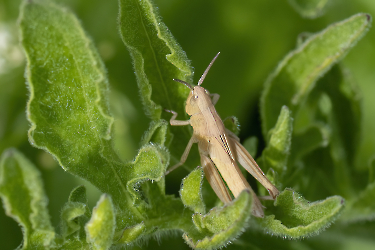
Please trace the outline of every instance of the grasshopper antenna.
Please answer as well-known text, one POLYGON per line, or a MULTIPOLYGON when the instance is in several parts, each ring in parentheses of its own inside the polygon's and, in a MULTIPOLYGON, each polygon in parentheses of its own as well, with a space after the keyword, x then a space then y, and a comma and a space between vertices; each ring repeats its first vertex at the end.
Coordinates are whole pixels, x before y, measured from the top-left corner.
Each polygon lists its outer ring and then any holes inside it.
POLYGON ((208 72, 218 56, 219 56, 220 52, 217 53, 217 54, 210 63, 201 77, 198 83, 198 86, 200 86, 203 82, 208 72))
POLYGON ((173 79, 174 81, 179 82, 183 84, 192 90, 193 90, 193 87, 188 83, 184 81, 177 79, 173 79))

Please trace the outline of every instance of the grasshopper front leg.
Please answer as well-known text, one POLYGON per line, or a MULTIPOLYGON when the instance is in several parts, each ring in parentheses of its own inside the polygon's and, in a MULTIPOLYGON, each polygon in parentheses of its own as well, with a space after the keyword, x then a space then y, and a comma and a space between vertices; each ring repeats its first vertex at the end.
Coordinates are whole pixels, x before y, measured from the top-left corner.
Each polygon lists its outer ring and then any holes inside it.
MULTIPOLYGON (((194 136, 194 134, 189 141, 187 146, 180 160, 180 162, 173 166, 168 170, 166 171, 165 175, 169 174, 169 173, 185 163, 193 143, 197 142, 194 136)), ((177 115, 179 114, 174 111, 170 110, 165 110, 165 111, 173 114, 172 118, 170 120, 170 124, 173 126, 181 126, 188 125, 190 124, 190 120, 182 121, 184 120, 176 120, 177 115)))
POLYGON ((183 126, 188 125, 190 124, 190 120, 176 120, 176 118, 178 114, 177 112, 170 110, 165 110, 165 111, 173 114, 172 118, 170 120, 170 124, 173 126, 183 126))

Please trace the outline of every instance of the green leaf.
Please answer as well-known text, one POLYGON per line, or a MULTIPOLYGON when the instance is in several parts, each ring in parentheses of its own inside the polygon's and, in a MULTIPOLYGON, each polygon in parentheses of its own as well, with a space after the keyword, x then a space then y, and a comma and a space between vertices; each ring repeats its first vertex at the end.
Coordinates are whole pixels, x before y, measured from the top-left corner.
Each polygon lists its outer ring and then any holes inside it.
POLYGON ((357 86, 353 82, 349 73, 337 65, 332 68, 329 73, 318 82, 316 88, 312 91, 310 100, 308 100, 311 106, 310 113, 315 114, 314 120, 328 125, 330 139, 329 148, 330 153, 333 163, 329 168, 333 169, 333 173, 332 180, 334 180, 337 192, 347 198, 355 193, 351 189, 353 181, 351 180, 354 173, 352 166, 354 165, 360 139, 361 135, 361 101, 357 86))
POLYGON ((283 106, 281 110, 280 114, 274 128, 270 132, 269 141, 266 148, 262 153, 262 162, 265 167, 262 171, 266 171, 271 168, 276 171, 281 175, 286 171, 286 165, 291 146, 291 141, 293 129, 293 118, 291 117, 291 113, 287 106, 283 106))
POLYGON ((52 154, 66 171, 89 181, 102 192, 111 195, 115 207, 117 232, 121 232, 125 228, 132 227, 144 221, 147 233, 153 233, 158 225, 162 229, 181 228, 180 221, 187 221, 191 214, 186 213, 181 217, 183 206, 180 200, 172 200, 164 195, 164 180, 163 176, 166 166, 169 162, 169 155, 162 144, 165 140, 166 123, 162 121, 153 123, 143 142, 157 142, 143 145, 134 161, 129 163, 122 163, 112 146, 111 131, 113 120, 109 113, 106 99, 107 93, 107 82, 102 62, 92 44, 85 34, 76 18, 68 11, 54 4, 41 1, 34 1, 24 3, 21 19, 22 42, 28 59, 27 77, 30 91, 30 99, 28 105, 28 117, 32 125, 29 133, 30 139, 34 146, 44 149, 52 154), (150 184, 141 184, 147 181, 158 181, 148 190, 143 190, 150 184), (157 191, 157 196, 147 197, 147 192, 151 193, 157 191), (166 210, 171 210, 170 216, 162 217, 166 210), (152 204, 160 205, 157 210, 152 204), (161 222, 154 219, 161 218, 161 222))
POLYGON ((291 159, 291 164, 298 164, 298 166, 293 166, 287 175, 293 176, 286 185, 295 187, 299 186, 298 190, 305 195, 315 199, 320 199, 326 195, 339 194, 346 198, 356 195, 352 187, 355 182, 359 183, 365 177, 355 176, 354 166, 360 140, 361 120, 361 101, 357 86, 353 82, 347 70, 342 69, 341 65, 335 65, 325 76, 316 83, 316 87, 312 90, 306 102, 301 108, 296 118, 295 126, 297 131, 293 139, 291 159), (314 188, 324 186, 324 192, 313 192, 314 188), (301 173, 296 174, 297 168, 305 173, 302 179, 301 173))
POLYGON ((185 233, 183 237, 187 243, 193 248, 198 249, 214 249, 225 246, 229 241, 234 239, 239 236, 247 225, 250 215, 252 201, 250 193, 246 191, 244 191, 231 203, 223 207, 216 207, 204 216, 198 213, 193 215, 193 220, 195 224, 200 232, 201 233, 197 235, 185 233))
POLYGON ((257 219, 258 223, 263 227, 265 231, 269 234, 295 239, 315 235, 329 226, 337 217, 344 207, 344 199, 339 196, 335 196, 329 197, 322 201, 310 202, 306 200, 299 194, 291 189, 285 189, 276 199, 274 203, 275 207, 274 208, 270 207, 270 208, 274 214, 267 216, 263 219, 257 219))
POLYGON ((275 70, 269 77, 265 84, 265 88, 262 94, 261 103, 262 131, 265 137, 276 122, 279 111, 283 105, 287 106, 295 116, 300 106, 314 87, 317 80, 332 67, 335 63, 343 58, 346 54, 367 31, 371 24, 371 17, 367 14, 357 14, 343 21, 331 25, 321 32, 311 36, 301 45, 296 49, 288 54, 280 63, 275 70))
POLYGON ((144 222, 143 222, 134 226, 126 228, 121 232, 121 236, 117 241, 116 239, 116 243, 123 243, 128 245, 132 243, 133 242, 145 232, 145 226, 144 222))
POLYGON ((202 168, 199 167, 182 180, 182 186, 180 190, 180 194, 183 204, 191 209, 195 212, 198 213, 205 213, 205 205, 203 202, 202 193, 201 188, 202 190, 202 185, 204 174, 202 168))
POLYGON ((165 150, 166 149, 159 149, 152 145, 148 144, 140 149, 138 154, 133 164, 127 166, 131 170, 125 169, 122 171, 123 175, 121 176, 126 176, 128 180, 126 184, 126 188, 129 194, 131 194, 132 202, 141 202, 140 195, 138 188, 141 183, 149 180, 160 181, 161 179, 164 184, 164 180, 162 177, 166 169, 166 165, 169 161, 169 156, 165 150))
POLYGON ((61 213, 61 219, 62 223, 61 230, 63 238, 77 238, 75 239, 85 240, 86 236, 84 228, 85 225, 88 221, 91 216, 91 213, 88 207, 88 201, 86 195, 86 189, 84 186, 80 186, 71 191, 69 198, 69 200, 64 206, 61 213))
POLYGON ((101 197, 93 211, 92 217, 85 227, 87 236, 87 241, 92 245, 93 249, 107 249, 111 246, 115 230, 115 212, 111 197, 105 194, 101 196, 101 197))
MULTIPOLYGON (((182 84, 172 80, 179 79, 192 83, 193 70, 185 53, 179 45, 163 22, 152 2, 148 0, 119 0, 119 30, 123 41, 131 55, 142 102, 147 115, 155 121, 163 117, 170 120, 171 114, 161 111, 164 109, 173 110, 179 114, 178 119, 182 120, 188 117, 185 111, 185 101, 189 92, 189 88, 182 84)), ((173 161, 176 162, 181 156, 191 135, 191 129, 189 125, 182 127, 170 127, 174 139, 170 148, 173 161)))
POLYGON ((139 1, 133 0, 120 0, 119 24, 120 34, 132 57, 136 76, 141 95, 141 98, 147 113, 152 119, 156 120, 161 117, 162 108, 173 110, 181 114, 185 114, 184 107, 184 102, 190 90, 184 85, 174 82, 173 78, 180 79, 191 83, 193 71, 185 53, 178 44, 173 37, 166 26, 162 21, 151 1, 143 0, 139 1))
POLYGON ((85 204, 76 202, 69 202, 63 207, 61 215, 62 225, 62 233, 63 237, 68 237, 76 232, 78 232, 78 237, 82 239, 82 235, 80 231, 78 230, 82 229, 85 224, 88 220, 89 217, 84 216, 87 208, 85 204))
POLYGON ((146 131, 141 140, 141 145, 145 145, 149 143, 156 143, 162 145, 169 142, 165 141, 167 140, 167 136, 169 137, 172 135, 169 135, 167 130, 168 126, 168 123, 164 120, 158 120, 156 121, 152 121, 149 127, 149 131, 146 131))
POLYGON ((0 195, 2 199, 6 214, 16 220, 23 228, 24 239, 22 245, 22 249, 34 249, 38 248, 49 249, 53 243, 55 236, 55 231, 51 224, 47 208, 48 200, 44 191, 41 177, 39 172, 33 164, 15 149, 9 149, 4 151, 1 157, 0 168, 0 195))
POLYGON ((308 18, 312 18, 310 19, 316 18, 322 15, 325 9, 325 8, 330 1, 328 0, 289 0, 289 2, 298 13, 303 17, 308 18))
POLYGON ((30 98, 28 104, 28 118, 32 125, 29 131, 29 137, 32 144, 51 153, 65 170, 89 181, 104 193, 111 194, 115 204, 123 209, 124 218, 118 216, 124 226, 139 222, 143 218, 135 208, 130 205, 131 199, 126 188, 127 179, 123 172, 129 171, 119 159, 112 146, 111 133, 113 119, 109 114, 106 98, 108 86, 103 65, 95 49, 73 14, 53 3, 44 1, 34 1, 23 3, 20 25, 22 37, 22 44, 28 59, 28 63, 26 75, 30 92, 30 98))

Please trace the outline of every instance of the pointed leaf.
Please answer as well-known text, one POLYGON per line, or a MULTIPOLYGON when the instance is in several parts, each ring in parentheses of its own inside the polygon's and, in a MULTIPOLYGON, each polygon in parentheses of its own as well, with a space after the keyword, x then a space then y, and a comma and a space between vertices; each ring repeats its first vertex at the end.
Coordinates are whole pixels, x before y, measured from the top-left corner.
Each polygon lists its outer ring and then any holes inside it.
MULTIPOLYGON (((174 38, 164 23, 150 0, 119 0, 119 26, 120 34, 124 43, 129 51, 132 58, 141 98, 147 115, 155 121, 163 117, 168 121, 171 117, 170 113, 162 111, 164 109, 173 110, 179 114, 178 119, 182 120, 186 120, 188 116, 185 111, 185 101, 190 90, 184 85, 173 81, 173 79, 179 79, 192 83, 193 70, 185 53, 174 38)), ((169 128, 173 134, 174 139, 170 148, 174 163, 177 163, 176 159, 180 158, 191 135, 191 129, 189 125, 182 127, 171 127, 169 128)))
POLYGON ((86 225, 85 229, 86 227, 87 240, 91 245, 95 249, 107 249, 111 246, 115 230, 115 212, 111 197, 105 194, 101 196, 101 197, 93 211, 92 216, 90 220, 86 225))
POLYGON ((182 180, 182 185, 180 191, 180 195, 181 199, 185 206, 186 206, 193 210, 194 212, 199 213, 205 213, 205 205, 203 201, 202 194, 202 185, 204 174, 202 168, 199 167, 182 180))
POLYGON ((159 16, 151 1, 145 0, 138 1, 134 0, 120 0, 119 24, 120 34, 132 57, 137 80, 141 95, 142 101, 148 114, 152 119, 156 120, 161 117, 162 108, 173 110, 181 114, 185 114, 183 105, 189 91, 184 85, 174 82, 172 78, 175 78, 191 82, 193 72, 185 53, 180 47, 159 16))
POLYGON ((267 146, 262 153, 262 167, 263 171, 268 171, 266 170, 272 169, 278 173, 281 177, 285 173, 287 160, 290 153, 291 141, 293 129, 293 118, 291 117, 291 113, 287 106, 283 106, 275 126, 270 132, 270 138, 267 146))
POLYGON ((289 238, 299 238, 311 236, 317 234, 329 226, 337 217, 344 207, 344 199, 339 196, 333 196, 321 201, 311 202, 305 200, 302 196, 291 189, 285 189, 276 199, 274 203, 275 208, 271 208, 275 214, 267 216, 263 219, 257 219, 267 233, 289 238))
POLYGON ((265 88, 262 95, 261 102, 261 113, 263 134, 266 135, 276 122, 279 111, 283 105, 288 106, 294 114, 306 97, 315 86, 315 82, 349 51, 353 46, 367 31, 371 24, 371 16, 367 14, 357 14, 343 21, 331 25, 321 32, 311 36, 301 45, 295 50, 289 53, 281 62, 265 83, 265 88))
POLYGON ((143 222, 131 227, 125 228, 121 234, 120 238, 117 241, 116 239, 116 243, 120 244, 123 243, 128 245, 136 241, 138 237, 144 233, 145 229, 145 227, 144 222, 143 222))
POLYGON ((2 199, 6 214, 16 220, 22 226, 24 237, 22 249, 49 248, 53 242, 55 237, 55 233, 51 223, 47 208, 48 201, 44 191, 41 177, 39 172, 33 164, 15 149, 8 149, 1 155, 0 170, 0 196, 2 199))

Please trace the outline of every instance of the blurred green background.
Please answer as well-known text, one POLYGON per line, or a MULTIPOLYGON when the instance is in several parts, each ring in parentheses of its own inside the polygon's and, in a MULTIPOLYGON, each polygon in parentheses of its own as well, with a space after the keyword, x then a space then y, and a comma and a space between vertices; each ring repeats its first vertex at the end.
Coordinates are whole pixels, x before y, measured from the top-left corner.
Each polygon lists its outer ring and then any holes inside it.
MULTIPOLYGON (((359 12, 366 12, 375 17, 375 1, 367 0, 329 1, 323 15, 315 19, 303 19, 286 0, 229 1, 217 0, 200 1, 154 0, 155 4, 165 23, 185 51, 195 69, 195 82, 199 78, 215 54, 220 50, 221 54, 203 85, 212 93, 219 93, 221 97, 216 107, 222 118, 233 115, 238 117, 241 125, 240 138, 245 138, 252 135, 261 136, 259 114, 259 96, 266 78, 286 53, 295 48, 298 34, 305 32, 318 32, 330 24, 344 19, 359 12)), ((92 207, 98 199, 98 192, 87 183, 64 172, 48 154, 30 146, 27 136, 28 123, 25 114, 25 108, 28 96, 24 78, 25 61, 18 40, 17 20, 20 0, 0 0, 0 154, 7 147, 16 147, 37 165, 43 175, 45 187, 49 200, 49 209, 53 224, 57 229, 61 209, 73 187, 83 183, 88 186, 89 201, 92 207)), ((97 47, 107 68, 111 91, 110 97, 112 112, 115 117, 116 146, 123 159, 130 160, 135 156, 143 133, 148 127, 150 120, 144 115, 140 100, 130 57, 118 33, 117 21, 118 5, 117 1, 82 0, 61 0, 60 3, 75 12, 97 47)), ((363 141, 355 167, 366 172, 369 158, 375 153, 375 141, 372 132, 375 125, 375 29, 371 29, 343 61, 343 65, 351 70, 355 81, 359 84, 363 97, 363 114, 362 131, 363 141)), ((1 249, 14 249, 21 243, 22 235, 19 226, 6 215, 0 207, 0 235, 1 249)), ((180 233, 159 241, 151 240, 147 248, 160 249, 189 249, 182 239, 180 233)), ((373 249, 375 242, 362 240, 353 236, 352 244, 345 245, 346 249, 373 249)), ((315 241, 328 242, 323 233, 318 238, 310 240, 308 245, 313 246, 315 241)), ((357 226, 357 231, 361 233, 361 227, 357 226)))

